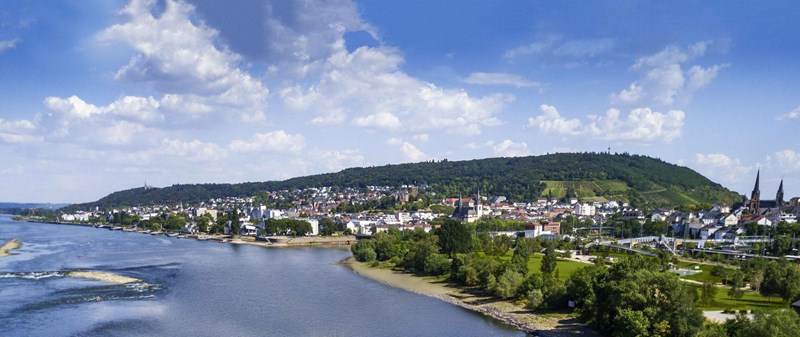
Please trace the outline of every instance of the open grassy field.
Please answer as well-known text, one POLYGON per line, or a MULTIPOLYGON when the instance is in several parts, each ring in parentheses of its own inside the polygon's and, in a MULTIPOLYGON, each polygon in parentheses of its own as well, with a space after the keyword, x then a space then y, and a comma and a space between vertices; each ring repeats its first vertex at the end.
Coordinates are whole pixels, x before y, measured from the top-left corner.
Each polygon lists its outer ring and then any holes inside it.
POLYGON ((697 304, 698 308, 702 310, 722 310, 726 309, 737 310, 750 310, 786 308, 787 304, 783 303, 781 299, 777 298, 771 298, 765 297, 758 293, 749 291, 745 292, 743 297, 740 299, 733 299, 728 296, 728 288, 724 288, 720 287, 718 290, 714 299, 714 303, 707 305, 697 304))

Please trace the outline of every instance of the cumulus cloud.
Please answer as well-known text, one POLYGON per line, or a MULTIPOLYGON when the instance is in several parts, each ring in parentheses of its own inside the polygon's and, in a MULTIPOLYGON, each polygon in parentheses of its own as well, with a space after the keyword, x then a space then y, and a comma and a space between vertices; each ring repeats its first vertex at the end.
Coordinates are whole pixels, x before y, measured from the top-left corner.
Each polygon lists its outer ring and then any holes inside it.
POLYGON ((734 159, 724 154, 719 153, 703 154, 695 154, 694 162, 698 167, 698 171, 711 178, 727 184, 736 184, 741 182, 743 176, 747 175, 751 168, 742 165, 739 159, 734 159))
POLYGON ((312 151, 312 156, 319 159, 318 162, 323 163, 325 169, 329 171, 338 171, 347 168, 364 166, 365 160, 365 156, 361 151, 352 149, 347 149, 343 150, 338 150, 312 151))
POLYGON ((500 85, 513 86, 519 88, 527 88, 531 87, 538 88, 543 87, 542 83, 528 80, 518 75, 506 73, 473 72, 467 78, 463 80, 466 83, 480 85, 500 85))
POLYGON ((641 73, 641 78, 622 91, 610 94, 610 101, 614 104, 630 105, 640 103, 646 100, 660 105, 670 105, 677 102, 684 104, 690 101, 695 93, 709 84, 717 77, 720 70, 728 66, 727 64, 720 64, 704 67, 695 64, 687 70, 683 68, 686 63, 704 55, 714 42, 710 41, 702 41, 684 48, 673 45, 668 46, 657 53, 639 58, 631 67, 632 71, 641 73))
POLYGON ((34 123, 28 120, 7 120, 0 118, 0 141, 7 143, 29 143, 41 141, 41 137, 35 136, 36 127, 34 123))
POLYGON ((537 116, 528 118, 528 128, 533 128, 544 134, 572 134, 577 133, 582 124, 580 120, 576 119, 567 119, 562 117, 554 106, 543 104, 539 106, 542 114, 537 116))
POLYGON ((397 138, 390 138, 387 142, 387 144, 398 147, 403 155, 411 162, 417 162, 425 160, 432 158, 420 150, 414 145, 401 139, 397 138))
POLYGON ((589 115, 587 123, 577 119, 568 119, 561 116, 555 107, 544 104, 540 106, 541 114, 534 117, 529 117, 527 127, 537 130, 544 134, 587 136, 593 138, 610 140, 633 141, 645 141, 649 142, 658 141, 670 142, 674 139, 681 136, 685 117, 684 112, 679 110, 671 110, 665 113, 657 112, 647 108, 639 108, 631 110, 627 115, 623 115, 620 110, 610 109, 603 115, 589 115))
POLYGON ((293 135, 280 130, 264 133, 256 133, 249 141, 239 140, 235 140, 230 143, 229 149, 234 152, 283 152, 296 153, 302 151, 305 146, 305 140, 303 136, 299 134, 293 135))
POLYGON ((507 139, 497 144, 491 144, 494 155, 502 157, 513 157, 526 156, 530 155, 527 143, 523 142, 514 142, 511 140, 507 139))
POLYGON ((313 85, 305 86, 298 84, 282 88, 279 94, 289 108, 310 111, 324 111, 323 115, 314 117, 311 123, 342 122, 346 114, 353 114, 354 124, 373 127, 380 121, 382 126, 402 126, 404 131, 441 130, 452 133, 479 134, 482 127, 500 125, 500 120, 495 116, 513 96, 498 94, 476 98, 461 90, 445 89, 410 76, 398 69, 403 61, 398 51, 387 47, 362 47, 349 53, 340 41, 340 50, 324 62, 324 69, 319 75, 319 80, 313 85), (381 116, 375 115, 374 111, 381 111, 381 116))
POLYGON ((400 128, 402 125, 399 119, 395 115, 390 112, 381 112, 374 114, 370 115, 356 118, 353 120, 353 124, 362 127, 372 127, 386 129, 390 130, 400 128))
POLYGON ((793 120, 800 119, 800 106, 789 112, 788 113, 778 116, 777 120, 793 120))
POLYGON ((158 16, 154 15, 155 0, 133 0, 119 12, 127 18, 126 22, 109 27, 98 35, 98 40, 104 43, 122 42, 139 53, 117 72, 115 78, 121 81, 145 83, 166 95, 161 101, 172 103, 167 105, 169 112, 185 114, 196 117, 205 113, 214 112, 239 115, 244 121, 258 121, 263 119, 267 103, 268 91, 264 85, 239 68, 240 57, 226 48, 215 44, 219 32, 193 20, 194 7, 181 1, 166 0, 164 10, 158 16))
POLYGON ((681 136, 685 115, 683 111, 677 110, 671 110, 665 113, 653 111, 649 108, 637 108, 629 112, 627 116, 622 116, 620 111, 616 109, 609 109, 603 116, 590 116, 591 122, 584 130, 594 137, 611 140, 644 141, 650 142, 659 140, 669 142, 681 136))

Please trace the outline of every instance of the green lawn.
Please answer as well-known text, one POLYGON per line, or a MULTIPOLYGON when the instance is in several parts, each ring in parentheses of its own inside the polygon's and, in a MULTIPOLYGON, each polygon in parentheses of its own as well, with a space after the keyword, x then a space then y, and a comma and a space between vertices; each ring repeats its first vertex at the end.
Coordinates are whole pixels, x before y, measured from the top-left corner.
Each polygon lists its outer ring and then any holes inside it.
POLYGON ((728 288, 718 288, 718 290, 713 303, 706 306, 698 303, 697 307, 702 310, 717 310, 730 309, 737 310, 770 309, 785 308, 788 306, 783 303, 781 299, 777 298, 767 298, 756 292, 745 292, 744 296, 740 299, 732 299, 727 295, 728 288))
MULTIPOLYGON (((558 259, 557 268, 560 280, 565 281, 578 270, 589 265, 584 263, 568 260, 558 259)), ((540 274, 541 265, 544 254, 533 254, 528 261, 528 269, 529 273, 533 273, 540 274)), ((498 258, 502 261, 510 261, 513 254, 513 250, 509 250, 509 252, 498 258)))

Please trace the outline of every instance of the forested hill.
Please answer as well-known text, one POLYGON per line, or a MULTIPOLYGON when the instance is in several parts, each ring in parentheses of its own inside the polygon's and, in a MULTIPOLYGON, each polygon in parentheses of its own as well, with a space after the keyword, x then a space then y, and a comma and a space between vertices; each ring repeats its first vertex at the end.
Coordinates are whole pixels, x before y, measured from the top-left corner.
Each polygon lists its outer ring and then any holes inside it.
POLYGON ((190 203, 216 198, 254 195, 262 191, 325 186, 352 187, 379 186, 398 186, 406 184, 426 184, 434 191, 446 196, 471 195, 479 191, 485 195, 502 195, 512 200, 534 200, 541 196, 558 197, 575 196, 588 201, 623 200, 644 206, 658 207, 720 202, 731 204, 741 200, 740 196, 690 169, 645 156, 624 154, 588 153, 561 153, 537 156, 450 161, 427 162, 348 169, 339 172, 299 177, 281 181, 253 182, 234 184, 197 184, 175 185, 163 188, 137 188, 113 193, 93 203, 73 205, 67 209, 92 209, 96 206, 102 208, 183 202, 190 203))

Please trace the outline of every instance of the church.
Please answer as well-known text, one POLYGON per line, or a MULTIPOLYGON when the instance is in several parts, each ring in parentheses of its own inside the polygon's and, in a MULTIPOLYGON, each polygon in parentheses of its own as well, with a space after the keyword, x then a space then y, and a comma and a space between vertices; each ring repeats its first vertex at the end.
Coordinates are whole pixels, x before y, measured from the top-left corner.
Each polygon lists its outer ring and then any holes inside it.
POLYGON ((753 191, 751 192, 751 196, 748 205, 751 214, 762 216, 777 213, 779 214, 786 205, 784 201, 783 182, 783 178, 781 181, 774 200, 760 200, 760 189, 759 185, 760 179, 760 171, 759 169, 756 179, 753 191))

